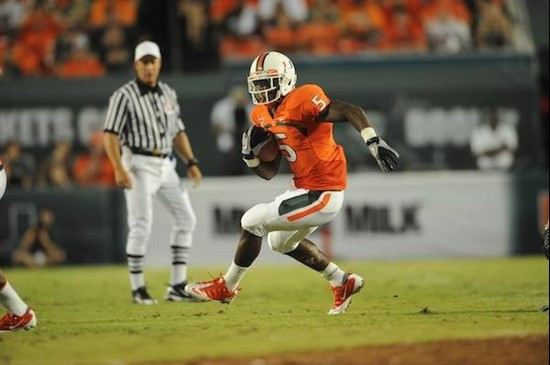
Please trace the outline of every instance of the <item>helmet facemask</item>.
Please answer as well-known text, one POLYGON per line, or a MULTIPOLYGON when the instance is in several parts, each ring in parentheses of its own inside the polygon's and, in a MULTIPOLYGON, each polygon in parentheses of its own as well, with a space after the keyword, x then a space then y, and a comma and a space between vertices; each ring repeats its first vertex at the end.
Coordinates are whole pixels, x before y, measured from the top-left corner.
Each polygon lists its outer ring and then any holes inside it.
POLYGON ((278 74, 259 73, 254 75, 249 76, 247 80, 248 84, 248 90, 251 95, 254 104, 259 105, 270 104, 280 99, 282 95, 280 87, 281 83, 281 76, 278 74))

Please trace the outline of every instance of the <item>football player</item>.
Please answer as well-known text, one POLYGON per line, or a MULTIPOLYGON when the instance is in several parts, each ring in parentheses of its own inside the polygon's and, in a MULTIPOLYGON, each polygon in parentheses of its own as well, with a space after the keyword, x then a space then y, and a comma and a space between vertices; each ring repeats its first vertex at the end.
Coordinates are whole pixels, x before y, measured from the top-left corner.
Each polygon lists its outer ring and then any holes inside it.
MULTIPOLYGON (((36 326, 37 323, 36 316, 33 310, 29 308, 12 287, 1 270, 0 271, 0 302, 8 311, 4 316, 0 318, 0 332, 6 332, 15 331, 21 329, 29 329, 36 326)), ((7 177, 1 158, 0 161, 0 199, 1 199, 5 191, 7 183, 7 177)))
MULTIPOLYGON (((549 222, 547 219, 547 222, 544 228, 543 233, 543 250, 545 255, 547 259, 550 259, 549 238, 549 222)), ((548 312, 549 310, 549 305, 547 304, 548 305, 543 305, 540 309, 541 312, 548 312)))
POLYGON ((210 281, 188 284, 186 288, 187 293, 202 301, 216 300, 227 303, 235 298, 242 278, 260 252, 263 237, 267 237, 267 242, 271 249, 287 255, 318 272, 331 284, 333 295, 333 303, 328 313, 332 315, 345 313, 354 294, 358 293, 364 283, 363 278, 355 273, 348 273, 331 261, 307 237, 320 226, 329 222, 336 216, 342 207, 347 177, 346 160, 342 147, 336 144, 333 138, 333 123, 348 122, 361 134, 368 149, 383 172, 393 171, 398 164, 399 154, 381 139, 377 135, 365 111, 360 107, 346 103, 331 100, 320 86, 312 84, 296 87, 297 77, 293 62, 283 54, 276 52, 267 52, 258 56, 252 63, 248 79, 248 88, 255 106, 252 112, 253 125, 242 135, 242 159, 256 174, 265 179, 269 179, 276 175, 283 155, 286 159, 294 176, 293 181, 294 188, 276 197, 272 202, 259 204, 248 210, 241 219, 241 236, 234 260, 225 275, 210 281), (268 162, 258 159, 256 149, 269 137, 272 133, 278 142, 281 152, 275 160, 268 162))

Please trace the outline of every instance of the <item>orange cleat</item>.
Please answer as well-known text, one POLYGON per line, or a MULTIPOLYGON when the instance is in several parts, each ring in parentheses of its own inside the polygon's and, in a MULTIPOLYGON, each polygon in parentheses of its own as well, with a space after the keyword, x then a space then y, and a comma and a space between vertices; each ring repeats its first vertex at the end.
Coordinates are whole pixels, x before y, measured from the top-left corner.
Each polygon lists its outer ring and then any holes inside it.
POLYGON ((216 300, 228 304, 235 298, 240 288, 238 288, 234 291, 229 290, 226 285, 224 277, 222 276, 209 281, 187 284, 185 287, 185 292, 200 301, 207 301, 216 300))
POLYGON ((341 286, 331 287, 334 296, 334 300, 333 305, 328 314, 331 315, 335 315, 345 313, 351 302, 352 296, 360 291, 364 284, 364 280, 359 276, 351 273, 346 275, 344 282, 341 286))
POLYGON ((33 310, 29 308, 22 316, 18 316, 9 312, 4 315, 0 320, 0 332, 9 332, 16 331, 22 329, 28 330, 36 326, 37 323, 36 316, 33 310))

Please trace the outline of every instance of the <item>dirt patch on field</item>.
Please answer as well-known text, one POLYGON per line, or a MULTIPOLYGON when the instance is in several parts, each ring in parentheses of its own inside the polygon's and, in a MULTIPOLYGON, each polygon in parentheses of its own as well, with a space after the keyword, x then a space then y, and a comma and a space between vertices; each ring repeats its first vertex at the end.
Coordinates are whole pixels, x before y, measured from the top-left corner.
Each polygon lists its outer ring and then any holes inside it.
MULTIPOLYGON (((443 341, 434 343, 411 345, 370 346, 351 349, 301 354, 282 355, 278 356, 274 355, 257 358, 208 359, 198 360, 186 363, 188 365, 350 365, 362 365, 366 364, 381 365, 428 365, 432 364, 457 365, 487 365, 491 364, 508 365, 545 365, 549 363, 549 336, 527 336, 478 340, 443 341)), ((177 365, 172 363, 167 365, 177 365)))

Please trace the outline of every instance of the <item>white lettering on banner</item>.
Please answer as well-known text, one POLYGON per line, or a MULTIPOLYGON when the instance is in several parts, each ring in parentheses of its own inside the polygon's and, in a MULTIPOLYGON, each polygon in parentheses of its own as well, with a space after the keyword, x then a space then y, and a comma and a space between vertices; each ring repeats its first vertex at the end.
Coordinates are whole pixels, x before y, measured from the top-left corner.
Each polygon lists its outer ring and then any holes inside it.
POLYGON ((0 144, 3 144, 8 141, 15 139, 14 133, 15 127, 15 113, 12 111, 4 110, 0 110, 0 144))
POLYGON ((44 147, 61 140, 66 140, 71 142, 74 140, 73 113, 69 108, 61 107, 59 108, 33 108, 0 110, 0 143, 5 143, 12 140, 18 141, 25 147, 44 147))
MULTIPOLYGON (((413 147, 425 147, 430 146, 441 147, 450 145, 460 147, 468 146, 470 143, 471 134, 474 128, 485 119, 485 115, 484 110, 479 108, 455 107, 449 109, 438 107, 429 108, 425 107, 412 107, 405 113, 404 122, 404 132, 406 142, 413 147)), ((519 123, 520 115, 518 109, 508 108, 499 108, 499 114, 501 121, 515 125, 519 123)))
MULTIPOLYGON (((35 137, 36 143, 33 143, 41 146, 45 146, 49 144, 48 142, 49 140, 50 121, 47 109, 39 109, 34 111, 34 115, 36 116, 36 130, 35 137)), ((32 129, 28 137, 32 139, 32 129)), ((25 145, 28 145, 29 141, 32 143, 29 139, 25 145)))
POLYGON ((404 122, 404 128, 406 141, 414 147, 424 147, 429 145, 436 146, 454 145, 459 146, 469 145, 470 135, 473 129, 478 123, 480 119, 480 110, 475 108, 462 108, 458 107, 450 109, 438 108, 425 108, 413 107, 406 112, 404 122))
MULTIPOLYGON (((20 135, 19 140, 23 146, 28 146, 33 144, 32 133, 32 117, 30 111, 23 111, 20 116, 19 123, 19 131, 20 135)), ((17 124, 14 126, 17 127, 17 124)))
POLYGON ((53 141, 59 141, 61 140, 66 141, 74 141, 73 113, 70 109, 66 108, 57 108, 52 110, 53 136, 53 141))
POLYGON ((106 108, 90 107, 85 107, 79 111, 77 119, 77 130, 79 143, 83 145, 88 145, 90 140, 90 136, 94 133, 102 130, 105 119, 106 112, 106 108))

